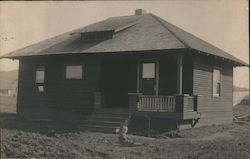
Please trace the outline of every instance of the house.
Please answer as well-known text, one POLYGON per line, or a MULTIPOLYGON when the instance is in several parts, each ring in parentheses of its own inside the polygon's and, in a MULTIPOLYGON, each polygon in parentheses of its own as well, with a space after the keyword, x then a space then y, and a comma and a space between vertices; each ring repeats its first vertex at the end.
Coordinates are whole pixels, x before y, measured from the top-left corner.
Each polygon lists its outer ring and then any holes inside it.
POLYGON ((11 94, 11 90, 9 89, 0 89, 0 96, 10 96, 11 94))
POLYGON ((12 70, 14 71, 0 71, 0 96, 11 96, 15 97, 17 94, 17 70, 12 70))
POLYGON ((1 58, 19 59, 19 71, 17 113, 26 117, 43 119, 73 121, 81 121, 88 116, 85 126, 99 128, 115 128, 119 126, 123 115, 148 116, 155 118, 169 119, 180 129, 188 127, 232 122, 233 90, 233 67, 240 66, 249 66, 246 63, 168 22, 155 15, 147 13, 141 9, 135 10, 135 15, 109 18, 93 24, 43 41, 10 53, 1 58))

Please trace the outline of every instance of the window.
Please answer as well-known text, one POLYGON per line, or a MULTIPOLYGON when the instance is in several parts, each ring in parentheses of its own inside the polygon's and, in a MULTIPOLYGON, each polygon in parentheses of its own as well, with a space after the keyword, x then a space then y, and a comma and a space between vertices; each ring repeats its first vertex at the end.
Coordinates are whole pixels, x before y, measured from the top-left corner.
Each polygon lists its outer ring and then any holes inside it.
POLYGON ((90 42, 98 40, 102 40, 111 39, 113 37, 114 31, 115 30, 109 30, 105 31, 94 31, 86 32, 82 32, 81 35, 82 40, 86 42, 90 42))
POLYGON ((36 77, 35 81, 36 85, 36 90, 39 92, 44 92, 45 75, 45 66, 37 66, 36 71, 36 77))
POLYGON ((213 96, 220 96, 221 94, 221 71, 218 69, 214 69, 213 72, 213 96))
POLYGON ((66 68, 66 76, 65 74, 66 79, 83 79, 83 65, 67 65, 66 68))
POLYGON ((142 70, 142 77, 145 78, 155 78, 155 63, 143 63, 142 70))

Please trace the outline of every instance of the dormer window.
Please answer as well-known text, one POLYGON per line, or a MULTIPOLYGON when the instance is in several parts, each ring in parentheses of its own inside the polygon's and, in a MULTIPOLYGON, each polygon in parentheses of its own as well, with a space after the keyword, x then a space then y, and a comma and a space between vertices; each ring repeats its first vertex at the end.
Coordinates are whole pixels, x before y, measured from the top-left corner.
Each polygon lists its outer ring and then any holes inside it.
POLYGON ((97 24, 97 27, 93 26, 90 26, 86 27, 82 30, 70 33, 70 35, 79 35, 80 33, 80 39, 85 42, 98 42, 110 39, 112 39, 114 35, 119 33, 137 24, 137 21, 135 21, 126 25, 117 24, 115 25, 110 25, 98 26, 97 24))
POLYGON ((82 32, 81 34, 81 38, 84 42, 85 41, 89 42, 96 41, 111 39, 113 36, 114 30, 110 30, 108 31, 102 31, 86 32, 82 32))

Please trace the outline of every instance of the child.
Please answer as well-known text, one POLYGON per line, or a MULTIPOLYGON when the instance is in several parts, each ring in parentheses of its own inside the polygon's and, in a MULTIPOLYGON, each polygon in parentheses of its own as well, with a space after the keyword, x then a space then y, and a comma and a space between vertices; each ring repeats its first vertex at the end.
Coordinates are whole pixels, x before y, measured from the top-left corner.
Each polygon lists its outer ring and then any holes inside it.
POLYGON ((121 126, 119 130, 119 143, 124 146, 133 146, 134 144, 134 142, 128 138, 127 134, 128 130, 128 120, 125 120, 125 121, 121 126))

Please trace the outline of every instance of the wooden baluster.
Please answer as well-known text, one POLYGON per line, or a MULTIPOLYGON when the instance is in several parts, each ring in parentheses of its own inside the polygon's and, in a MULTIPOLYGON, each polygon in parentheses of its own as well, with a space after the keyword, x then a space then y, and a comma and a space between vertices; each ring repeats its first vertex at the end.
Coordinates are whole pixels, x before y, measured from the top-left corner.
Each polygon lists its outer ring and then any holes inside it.
POLYGON ((169 97, 170 103, 169 102, 170 110, 168 111, 172 112, 173 107, 172 102, 172 97, 169 97))
POLYGON ((150 109, 149 107, 150 111, 152 111, 153 105, 153 97, 152 96, 148 97, 150 98, 150 109))
POLYGON ((153 102, 152 99, 153 99, 150 95, 149 99, 150 103, 149 101, 149 109, 151 112, 152 108, 152 104, 153 102))
POLYGON ((143 110, 143 108, 145 104, 144 103, 144 97, 141 97, 140 99, 141 103, 141 107, 140 108, 142 112, 143 110))
POLYGON ((162 104, 161 105, 162 101, 162 97, 159 97, 158 102, 159 102, 158 105, 158 110, 161 110, 162 104))
POLYGON ((161 110, 162 108, 162 97, 159 97, 158 102, 158 110, 161 110))
POLYGON ((175 111, 175 101, 176 103, 175 98, 173 98, 174 102, 173 106, 174 104, 173 108, 174 106, 173 111, 174 113, 175 111))
POLYGON ((158 102, 158 110, 161 110, 162 108, 162 97, 159 97, 158 102))
POLYGON ((175 99, 172 97, 172 107, 171 111, 174 112, 174 106, 175 108, 174 101, 175 99))
POLYGON ((165 111, 168 111, 169 107, 168 109, 169 105, 169 97, 166 97, 165 100, 165 111))
POLYGON ((169 97, 169 110, 171 113, 172 109, 172 97, 169 97))
POLYGON ((139 110, 141 111, 143 106, 142 97, 139 97, 139 110))
POLYGON ((143 107, 143 111, 144 111, 147 105, 146 99, 147 98, 143 97, 143 103, 144 101, 143 107))
POLYGON ((166 111, 167 109, 166 110, 166 106, 167 100, 166 102, 167 98, 168 97, 164 97, 163 106, 163 110, 166 111))
POLYGON ((146 97, 148 98, 148 108, 146 109, 150 110, 150 97, 146 97))
POLYGON ((143 109, 145 112, 147 104, 146 99, 146 97, 143 97, 144 103, 143 109))
POLYGON ((161 110, 165 109, 164 108, 164 97, 162 97, 161 102, 162 100, 161 105, 161 110))
POLYGON ((154 99, 154 111, 157 111, 157 95, 154 99))
POLYGON ((170 101, 171 99, 169 96, 167 99, 167 110, 170 111, 171 109, 170 101))
POLYGON ((158 102, 159 102, 158 105, 158 110, 160 111, 162 108, 162 97, 159 97, 158 102))
POLYGON ((143 109, 145 112, 147 104, 146 99, 146 97, 143 97, 144 103, 143 109))
POLYGON ((170 97, 170 109, 171 113, 173 109, 173 99, 174 98, 170 97))
POLYGON ((157 111, 159 108, 159 97, 156 97, 155 100, 155 110, 157 111))
POLYGON ((150 112, 150 108, 151 102, 150 104, 151 100, 149 96, 148 98, 148 109, 150 112))
POLYGON ((167 112, 168 110, 169 104, 168 103, 168 99, 170 98, 166 97, 166 108, 165 108, 167 112))
POLYGON ((168 111, 168 97, 166 97, 165 102, 165 110, 168 111))
POLYGON ((151 97, 152 102, 151 105, 151 110, 152 110, 156 109, 154 108, 155 106, 154 107, 155 103, 154 99, 156 98, 152 97, 151 97))

